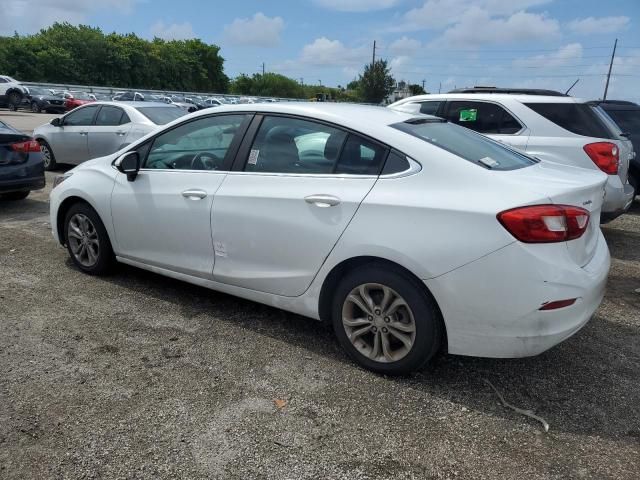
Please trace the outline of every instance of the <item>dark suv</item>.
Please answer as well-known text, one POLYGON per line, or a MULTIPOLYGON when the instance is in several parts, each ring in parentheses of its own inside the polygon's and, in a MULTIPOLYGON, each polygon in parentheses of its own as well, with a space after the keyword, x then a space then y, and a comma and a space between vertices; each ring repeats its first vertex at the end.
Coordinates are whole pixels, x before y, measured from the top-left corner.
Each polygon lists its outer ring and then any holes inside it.
POLYGON ((640 195, 640 106, 633 102, 614 100, 607 100, 605 101, 597 101, 592 103, 600 106, 618 126, 625 136, 632 142, 636 156, 631 160, 629 170, 629 183, 634 187, 636 195, 640 195))
POLYGON ((0 121, 0 199, 17 200, 26 198, 30 191, 44 188, 45 184, 44 166, 43 157, 40 151, 40 147, 37 141, 0 121))

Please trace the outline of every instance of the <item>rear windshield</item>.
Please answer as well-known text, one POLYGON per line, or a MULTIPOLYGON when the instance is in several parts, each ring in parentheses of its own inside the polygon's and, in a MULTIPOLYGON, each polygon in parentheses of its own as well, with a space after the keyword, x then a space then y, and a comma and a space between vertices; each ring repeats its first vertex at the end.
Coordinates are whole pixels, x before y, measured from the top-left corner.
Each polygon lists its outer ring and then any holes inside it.
POLYGON ((138 111, 139 111, 155 124, 160 125, 166 124, 182 116, 186 113, 182 108, 168 106, 166 107, 136 107, 138 111))
POLYGON ((525 105, 548 120, 561 127, 575 134, 590 137, 612 139, 616 139, 615 135, 597 115, 589 104, 565 103, 526 103, 525 105))
POLYGON ((407 122, 392 125, 392 127, 414 136, 456 155, 466 160, 492 170, 514 170, 535 164, 536 160, 505 147, 494 141, 463 127, 443 121, 439 121, 435 120, 411 120, 407 122))

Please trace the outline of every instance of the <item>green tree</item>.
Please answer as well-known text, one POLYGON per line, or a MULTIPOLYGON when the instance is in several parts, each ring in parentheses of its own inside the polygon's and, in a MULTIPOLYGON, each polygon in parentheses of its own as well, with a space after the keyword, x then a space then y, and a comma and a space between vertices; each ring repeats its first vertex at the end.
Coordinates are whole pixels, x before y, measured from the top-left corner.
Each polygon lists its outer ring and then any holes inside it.
POLYGON ((421 85, 417 84, 411 84, 407 86, 412 96, 425 94, 427 93, 421 85))
POLYGON ((395 84, 395 80, 391 75, 387 61, 378 59, 375 63, 365 66, 364 74, 360 76, 358 82, 362 98, 364 102, 377 104, 382 102, 393 90, 395 84))

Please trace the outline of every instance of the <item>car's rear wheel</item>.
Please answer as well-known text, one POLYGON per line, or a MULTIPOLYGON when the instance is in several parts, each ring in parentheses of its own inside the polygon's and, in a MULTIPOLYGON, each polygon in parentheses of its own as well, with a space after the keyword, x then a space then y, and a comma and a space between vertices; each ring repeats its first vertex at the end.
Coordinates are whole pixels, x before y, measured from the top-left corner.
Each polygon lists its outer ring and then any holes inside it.
POLYGON ((19 93, 15 91, 9 94, 8 98, 9 102, 10 110, 17 111, 19 106, 22 101, 23 96, 19 93))
POLYGON ((43 156, 44 166, 45 170, 49 171, 55 169, 57 163, 54 155, 52 150, 48 143, 43 140, 38 140, 39 144, 40 144, 41 152, 43 156))
POLYGON ((0 195, 1 200, 2 199, 9 200, 20 200, 24 199, 29 195, 30 191, 20 191, 16 192, 11 192, 3 194, 0 195))
POLYGON ((31 111, 34 113, 40 113, 42 110, 39 104, 35 101, 31 103, 31 111))
POLYGON ((108 273, 116 262, 108 235, 103 223, 93 208, 86 203, 75 203, 66 214, 64 225, 65 242, 72 260, 77 267, 84 272, 93 275, 102 275, 108 273))
POLYGON ((382 264, 371 264, 349 272, 338 285, 334 298, 333 311, 333 326, 339 341, 350 357, 366 368, 381 373, 393 375, 408 373, 421 367, 436 354, 440 346, 443 333, 442 321, 434 301, 415 279, 398 269, 382 264))

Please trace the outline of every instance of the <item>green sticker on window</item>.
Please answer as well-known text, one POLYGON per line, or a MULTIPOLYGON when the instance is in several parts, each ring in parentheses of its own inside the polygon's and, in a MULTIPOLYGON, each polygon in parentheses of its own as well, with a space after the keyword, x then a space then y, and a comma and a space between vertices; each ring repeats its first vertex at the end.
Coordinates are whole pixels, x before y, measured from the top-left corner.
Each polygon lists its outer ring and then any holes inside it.
POLYGON ((461 122, 465 122, 476 121, 477 119, 477 109, 464 109, 466 110, 461 110, 459 116, 459 121, 461 122))

